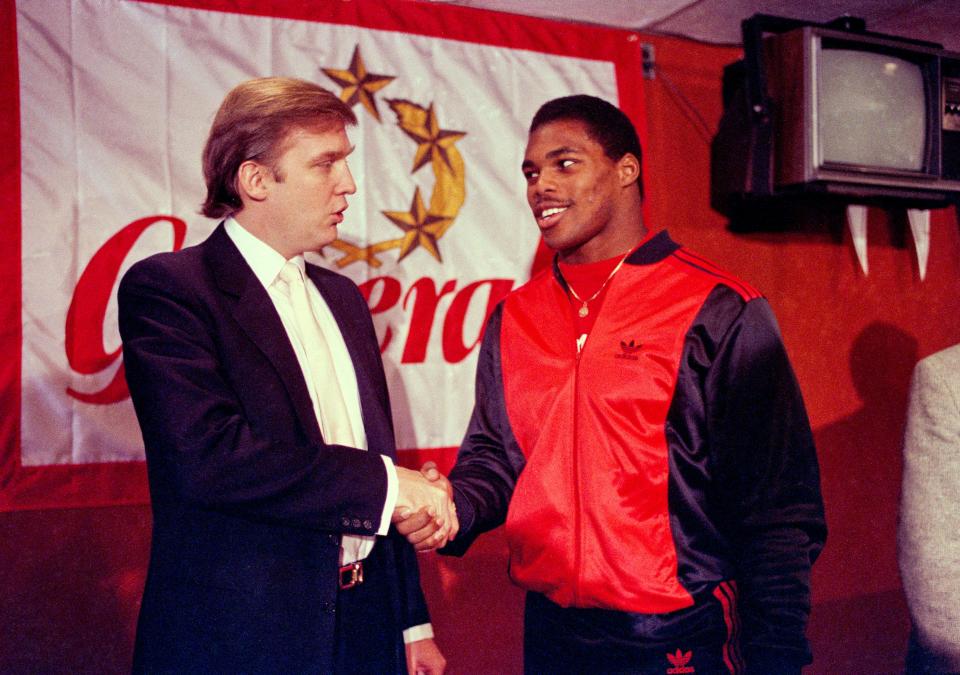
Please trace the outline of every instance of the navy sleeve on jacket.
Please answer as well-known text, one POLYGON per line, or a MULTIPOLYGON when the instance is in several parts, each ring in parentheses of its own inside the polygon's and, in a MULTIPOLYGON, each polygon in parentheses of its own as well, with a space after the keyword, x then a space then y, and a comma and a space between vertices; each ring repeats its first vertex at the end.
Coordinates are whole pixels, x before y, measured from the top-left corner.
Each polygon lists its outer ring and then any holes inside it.
MULTIPOLYGON (((718 496, 720 524, 729 541, 740 597, 738 605, 742 624, 741 644, 749 673, 796 673, 811 659, 805 633, 810 607, 810 570, 825 542, 826 532, 816 451, 801 393, 770 307, 764 298, 747 301, 723 333, 703 382, 707 437, 715 472, 715 492, 718 496)), ((720 287, 720 294, 734 295, 728 289, 720 287)))
POLYGON ((454 488, 454 496, 461 528, 456 539, 439 551, 444 554, 463 555, 478 535, 495 528, 505 521, 510 500, 518 477, 523 468, 525 460, 510 428, 505 405, 499 345, 503 306, 501 302, 492 314, 487 324, 478 360, 474 409, 454 467, 449 476, 454 488))

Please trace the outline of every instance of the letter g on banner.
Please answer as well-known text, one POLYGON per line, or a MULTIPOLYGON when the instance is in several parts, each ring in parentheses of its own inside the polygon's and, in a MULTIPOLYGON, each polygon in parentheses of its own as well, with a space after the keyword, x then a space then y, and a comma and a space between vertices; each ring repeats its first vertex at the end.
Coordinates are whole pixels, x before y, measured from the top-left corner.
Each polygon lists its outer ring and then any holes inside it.
MULTIPOLYGON (((66 316, 65 335, 65 351, 71 369, 82 376, 102 373, 121 357, 121 347, 109 353, 104 349, 104 327, 107 307, 124 261, 143 232, 153 224, 165 221, 171 223, 173 230, 173 251, 179 250, 184 242, 187 226, 183 220, 170 216, 149 216, 131 222, 105 242, 92 258, 79 278, 66 316)), ((68 386, 67 394, 80 401, 93 404, 109 404, 121 401, 129 396, 122 362, 109 384, 99 391, 91 393, 79 392, 68 386)))

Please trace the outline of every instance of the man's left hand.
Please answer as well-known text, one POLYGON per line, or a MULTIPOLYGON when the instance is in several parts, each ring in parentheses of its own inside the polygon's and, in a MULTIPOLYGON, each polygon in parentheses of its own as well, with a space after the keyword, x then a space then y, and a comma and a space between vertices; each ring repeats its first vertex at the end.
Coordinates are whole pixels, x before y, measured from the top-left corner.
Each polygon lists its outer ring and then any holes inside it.
POLYGON ((423 508, 415 512, 404 511, 395 515, 393 521, 400 534, 406 538, 418 552, 434 550, 443 546, 454 539, 459 529, 459 523, 456 517, 456 507, 452 500, 453 494, 452 486, 448 479, 440 472, 434 462, 428 461, 421 467, 420 474, 432 483, 441 485, 446 492, 450 501, 449 506, 454 517, 450 527, 443 529, 441 520, 433 518, 428 509, 423 508))
POLYGON ((429 638, 405 644, 408 673, 412 675, 441 675, 445 671, 446 661, 433 639, 429 638))

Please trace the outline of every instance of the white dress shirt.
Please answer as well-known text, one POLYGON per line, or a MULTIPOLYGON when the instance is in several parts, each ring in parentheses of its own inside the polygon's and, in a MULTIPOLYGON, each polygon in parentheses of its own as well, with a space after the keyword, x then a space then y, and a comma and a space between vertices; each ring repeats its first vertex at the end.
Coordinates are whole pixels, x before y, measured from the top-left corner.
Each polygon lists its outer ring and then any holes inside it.
MULTIPOLYGON (((303 373, 315 412, 319 410, 318 384, 309 374, 306 355, 298 333, 289 297, 274 283, 287 261, 281 254, 249 232, 232 217, 225 219, 225 230, 256 277, 266 290, 280 317, 303 373)), ((321 429, 325 442, 354 447, 364 450, 368 449, 355 370, 346 345, 335 318, 320 292, 312 282, 305 284, 313 312, 333 357, 335 372, 330 380, 338 385, 346 403, 349 422, 348 438, 329 438, 329 430, 321 429)), ((340 565, 367 558, 376 541, 376 536, 346 535, 341 536, 340 565)), ((388 533, 391 518, 398 496, 398 480, 395 467, 390 458, 381 455, 387 472, 388 488, 377 534, 383 536, 388 533)), ((403 633, 405 643, 434 637, 430 623, 407 628, 403 633)), ((299 255, 289 260, 299 267, 307 282, 304 256, 299 255)))
MULTIPOLYGON (((300 365, 315 412, 319 407, 317 384, 309 373, 305 352, 297 331, 290 300, 274 283, 287 260, 281 254, 246 230, 232 217, 225 221, 225 230, 257 278, 264 287, 277 310, 300 365)), ((312 283, 307 283, 306 287, 314 313, 333 358, 336 373, 328 381, 339 386, 346 402, 352 438, 343 439, 330 438, 330 431, 320 428, 325 442, 346 445, 367 451, 367 440, 363 423, 355 370, 337 323, 323 297, 312 283)), ((375 536, 343 535, 341 550, 341 565, 365 558, 373 548, 375 536)), ((386 536, 397 497, 398 488, 395 467, 388 457, 382 455, 388 478, 388 491, 377 534, 386 536)), ((304 257, 300 255, 290 260, 303 271, 305 267, 304 257)))

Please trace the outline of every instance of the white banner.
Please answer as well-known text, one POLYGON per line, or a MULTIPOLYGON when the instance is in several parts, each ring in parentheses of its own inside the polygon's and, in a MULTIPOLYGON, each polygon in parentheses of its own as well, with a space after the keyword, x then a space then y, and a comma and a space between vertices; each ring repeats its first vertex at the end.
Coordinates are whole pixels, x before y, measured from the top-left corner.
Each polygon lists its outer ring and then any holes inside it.
POLYGON ((614 63, 348 25, 238 14, 115 0, 20 0, 17 5, 22 161, 22 305, 21 462, 25 466, 142 460, 142 443, 121 375, 115 297, 117 280, 131 263, 145 255, 203 241, 217 223, 197 215, 204 191, 199 157, 212 117, 227 90, 247 78, 284 74, 317 82, 352 102, 360 124, 349 135, 358 148, 350 160, 359 191, 351 200, 337 247, 327 247, 322 264, 351 276, 367 294, 384 350, 400 449, 458 446, 471 411, 478 336, 491 303, 527 279, 539 236, 526 204, 520 168, 529 121, 541 102, 569 93, 588 93, 617 101, 614 63))

